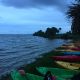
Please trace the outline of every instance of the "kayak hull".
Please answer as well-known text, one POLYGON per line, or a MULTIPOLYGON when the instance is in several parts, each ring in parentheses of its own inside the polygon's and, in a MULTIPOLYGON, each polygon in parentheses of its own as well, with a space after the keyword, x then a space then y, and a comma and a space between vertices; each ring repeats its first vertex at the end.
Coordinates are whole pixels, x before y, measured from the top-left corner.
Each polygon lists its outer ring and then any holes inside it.
POLYGON ((64 55, 80 55, 80 52, 64 52, 64 55))
POLYGON ((75 62, 79 62, 80 60, 80 56, 76 56, 72 55, 74 56, 53 56, 52 59, 58 61, 68 61, 75 62))
POLYGON ((32 74, 28 73, 27 72, 25 76, 20 75, 18 71, 15 70, 11 72, 11 76, 13 80, 43 80, 43 77, 32 74))
POLYGON ((76 52, 74 50, 66 49, 56 49, 55 51, 67 52, 67 51, 70 52, 76 52))
POLYGON ((39 72, 44 75, 45 75, 47 71, 51 71, 51 73, 55 76, 57 76, 63 78, 70 78, 74 76, 72 75, 79 73, 76 71, 70 70, 57 68, 51 68, 43 67, 39 67, 35 69, 39 70, 37 71, 39 72))
POLYGON ((72 70, 76 70, 80 69, 80 64, 72 63, 60 61, 56 61, 54 62, 61 66, 68 69, 72 70))
POLYGON ((61 48, 65 48, 70 49, 71 48, 75 48, 75 46, 74 45, 70 45, 66 46, 62 45, 64 46, 61 46, 61 48))

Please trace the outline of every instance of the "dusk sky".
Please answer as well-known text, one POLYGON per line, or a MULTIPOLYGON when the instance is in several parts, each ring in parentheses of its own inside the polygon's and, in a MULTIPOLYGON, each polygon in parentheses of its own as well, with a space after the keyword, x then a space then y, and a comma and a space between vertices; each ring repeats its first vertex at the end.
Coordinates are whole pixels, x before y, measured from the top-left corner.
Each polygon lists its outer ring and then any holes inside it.
POLYGON ((71 25, 69 20, 67 18, 65 14, 65 13, 67 10, 69 5, 73 2, 75 1, 73 0, 0 0, 0 34, 31 34, 41 29, 41 30, 46 31, 44 30, 48 27, 55 27, 60 28, 60 27, 62 28, 62 32, 65 32, 70 30, 70 25, 71 25))

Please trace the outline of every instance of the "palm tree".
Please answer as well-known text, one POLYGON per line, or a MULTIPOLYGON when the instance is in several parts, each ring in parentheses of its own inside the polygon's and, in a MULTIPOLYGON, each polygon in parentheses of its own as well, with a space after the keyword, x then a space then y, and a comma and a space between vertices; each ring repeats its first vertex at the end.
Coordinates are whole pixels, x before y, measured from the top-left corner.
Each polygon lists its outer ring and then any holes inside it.
MULTIPOLYGON (((80 34, 80 3, 79 2, 75 4, 74 4, 71 6, 69 6, 69 9, 67 13, 68 17, 71 18, 72 22, 71 29, 73 34, 80 34)), ((77 0, 79 1, 80 1, 80 0, 77 0)))

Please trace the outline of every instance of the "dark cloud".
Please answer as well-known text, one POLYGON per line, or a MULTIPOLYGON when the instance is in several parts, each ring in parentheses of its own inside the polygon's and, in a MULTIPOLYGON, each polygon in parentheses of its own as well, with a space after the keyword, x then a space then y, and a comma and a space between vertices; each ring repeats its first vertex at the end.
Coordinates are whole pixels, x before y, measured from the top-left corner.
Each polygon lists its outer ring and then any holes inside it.
MULTIPOLYGON (((2 4, 3 3, 9 6, 20 7, 29 7, 42 6, 53 6, 55 4, 61 4, 62 2, 62 0, 58 1, 60 0, 2 0, 2 4)), ((63 0, 63 1, 64 1, 65 0, 63 0)))
POLYGON ((66 8, 67 4, 67 0, 2 0, 2 3, 8 6, 12 6, 18 8, 33 8, 37 7, 35 8, 42 7, 47 7, 55 5, 60 7, 60 8, 64 10, 66 8))

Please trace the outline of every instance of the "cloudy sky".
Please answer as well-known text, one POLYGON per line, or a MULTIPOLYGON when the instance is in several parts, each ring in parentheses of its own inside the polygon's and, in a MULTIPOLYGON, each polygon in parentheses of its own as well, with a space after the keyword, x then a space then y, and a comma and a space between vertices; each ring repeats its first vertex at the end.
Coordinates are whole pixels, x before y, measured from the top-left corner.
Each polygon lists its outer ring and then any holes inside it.
POLYGON ((52 27, 53 26, 58 28, 60 27, 62 28, 62 32, 69 31, 70 29, 70 25, 71 25, 67 18, 66 17, 65 12, 66 12, 68 8, 68 4, 69 5, 75 1, 73 0, 0 0, 0 34, 23 34, 21 33, 26 34, 30 34, 38 30, 41 30, 39 29, 46 31, 44 30, 48 27, 52 27))

